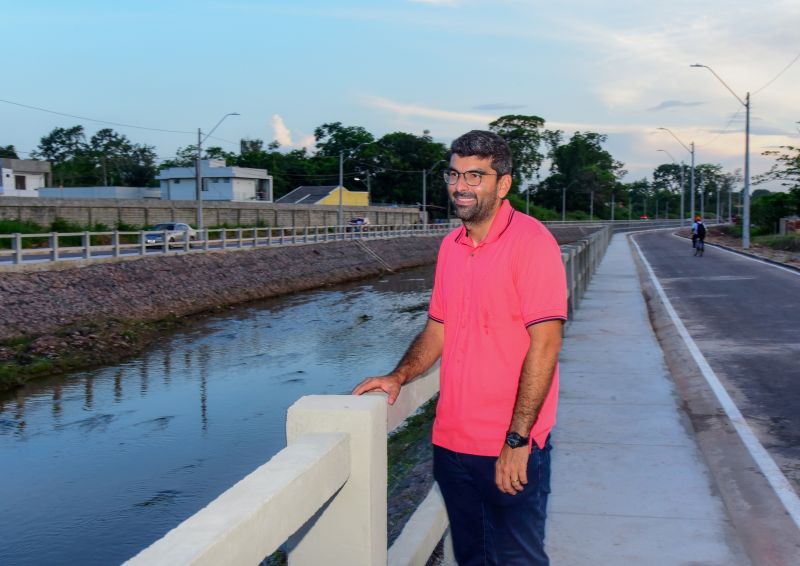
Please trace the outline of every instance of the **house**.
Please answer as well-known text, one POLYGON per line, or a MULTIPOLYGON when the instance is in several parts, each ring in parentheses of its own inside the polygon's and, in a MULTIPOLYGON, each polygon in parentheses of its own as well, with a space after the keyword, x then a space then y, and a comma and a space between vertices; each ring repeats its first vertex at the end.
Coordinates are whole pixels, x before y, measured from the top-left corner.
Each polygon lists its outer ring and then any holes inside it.
MULTIPOLYGON (((247 202, 257 201, 272 202, 273 196, 273 180, 265 169, 258 169, 227 166, 224 160, 211 159, 201 161, 201 171, 202 201, 224 201, 247 202)), ((196 200, 196 176, 195 167, 175 167, 162 170, 156 178, 160 182, 161 200, 196 200)))
MULTIPOLYGON (((293 204, 339 205, 339 186, 300 186, 277 200, 276 203, 293 204)), ((350 191, 341 186, 342 194, 342 204, 348 206, 369 206, 369 197, 368 192, 360 191, 350 191)))
POLYGON ((51 163, 46 161, 0 158, 0 196, 36 197, 40 188, 50 184, 51 176, 51 163))

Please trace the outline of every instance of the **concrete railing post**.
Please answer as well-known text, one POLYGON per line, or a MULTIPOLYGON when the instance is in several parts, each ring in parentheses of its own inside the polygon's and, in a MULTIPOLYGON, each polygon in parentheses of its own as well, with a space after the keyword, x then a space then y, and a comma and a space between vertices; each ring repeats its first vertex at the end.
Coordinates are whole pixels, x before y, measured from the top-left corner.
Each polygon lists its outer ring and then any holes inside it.
POLYGON ((50 257, 51 261, 57 261, 59 258, 59 252, 58 245, 59 247, 58 236, 58 232, 51 232, 49 239, 50 257))
POLYGON ((306 433, 344 432, 350 435, 351 469, 349 480, 324 509, 289 542, 289 566, 298 566, 322 564, 336 566, 373 566, 387 563, 387 405, 385 395, 350 396, 346 395, 316 395, 303 397, 289 408, 287 419, 287 441, 289 445, 306 433))
POLYGON ((14 233, 13 236, 14 262, 14 264, 18 264, 22 263, 23 255, 22 233, 14 233))
MULTIPOLYGON (((84 259, 91 259, 91 237, 90 232, 86 231, 82 234, 82 241, 83 255, 84 259)), ((142 243, 141 252, 143 256, 145 252, 144 243, 144 238, 143 237, 139 238, 142 243)))

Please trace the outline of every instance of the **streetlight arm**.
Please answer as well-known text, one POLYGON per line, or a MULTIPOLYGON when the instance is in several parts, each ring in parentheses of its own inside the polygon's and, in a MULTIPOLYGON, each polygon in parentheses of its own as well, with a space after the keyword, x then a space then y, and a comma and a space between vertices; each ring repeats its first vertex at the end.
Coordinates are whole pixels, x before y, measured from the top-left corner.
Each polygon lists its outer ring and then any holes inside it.
POLYGON ((666 150, 662 149, 657 149, 657 151, 666 153, 671 159, 673 162, 673 163, 677 165, 677 163, 673 156, 672 157, 671 153, 666 150))
POLYGON ((701 68, 705 68, 711 72, 725 87, 743 106, 748 106, 729 86, 711 67, 705 65, 699 64, 693 64, 689 67, 701 68))
POLYGON ((208 139, 211 135, 227 117, 232 116, 236 116, 240 115, 239 113, 235 112, 231 113, 229 113, 223 116, 211 130, 202 138, 201 143, 208 139))
POLYGON ((666 131, 672 135, 686 150, 688 152, 693 154, 693 150, 692 150, 677 137, 670 129, 663 127, 662 127, 657 128, 657 129, 666 131))

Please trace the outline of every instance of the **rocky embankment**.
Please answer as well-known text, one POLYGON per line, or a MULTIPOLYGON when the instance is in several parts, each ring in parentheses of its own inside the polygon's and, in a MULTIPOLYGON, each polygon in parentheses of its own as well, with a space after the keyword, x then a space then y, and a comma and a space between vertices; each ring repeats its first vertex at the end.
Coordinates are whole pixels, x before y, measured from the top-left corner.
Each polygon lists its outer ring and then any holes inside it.
MULTIPOLYGON (((163 333, 184 323, 190 316, 236 304, 379 275, 386 270, 397 270, 435 262, 441 236, 338 242, 248 250, 164 255, 83 266, 67 261, 31 271, 0 272, 0 390, 14 388, 34 377, 116 362, 140 351, 163 333)), ((560 245, 577 240, 595 231, 596 227, 551 227, 560 245)))
POLYGON ((60 269, 0 274, 0 389, 19 385, 31 377, 116 361, 140 351, 164 330, 180 324, 184 317, 230 305, 378 275, 383 272, 434 263, 441 237, 409 237, 371 241, 351 241, 250 250, 160 256, 74 268, 63 262, 60 269))

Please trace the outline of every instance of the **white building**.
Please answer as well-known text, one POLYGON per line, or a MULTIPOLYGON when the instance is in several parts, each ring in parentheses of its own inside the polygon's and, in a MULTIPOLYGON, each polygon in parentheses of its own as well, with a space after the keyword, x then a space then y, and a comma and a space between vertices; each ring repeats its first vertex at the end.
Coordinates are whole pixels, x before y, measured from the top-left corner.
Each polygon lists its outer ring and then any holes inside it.
MULTIPOLYGON (((273 202, 273 180, 265 169, 257 169, 226 166, 225 160, 201 160, 202 201, 225 201, 248 202, 256 201, 273 202)), ((161 200, 196 200, 196 176, 194 167, 177 167, 162 170, 157 177, 160 182, 161 200)))
POLYGON ((0 196, 37 197, 39 189, 49 184, 51 172, 51 164, 46 161, 13 159, 9 158, 0 158, 0 196))

